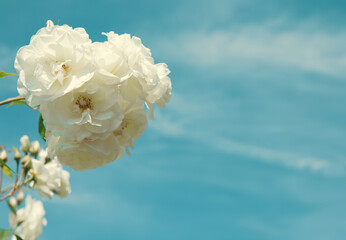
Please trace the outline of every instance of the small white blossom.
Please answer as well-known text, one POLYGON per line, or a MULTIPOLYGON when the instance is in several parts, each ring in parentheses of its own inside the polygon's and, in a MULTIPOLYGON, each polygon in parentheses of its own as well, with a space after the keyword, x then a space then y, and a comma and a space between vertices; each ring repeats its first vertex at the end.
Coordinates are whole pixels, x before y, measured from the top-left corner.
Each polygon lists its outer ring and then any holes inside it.
MULTIPOLYGON (((44 217, 45 213, 42 202, 38 200, 32 199, 31 196, 27 196, 25 203, 25 208, 19 209, 17 212, 17 219, 16 217, 17 227, 14 233, 26 240, 36 240, 42 232, 42 226, 47 225, 47 221, 44 217)), ((10 218, 11 223, 15 222, 11 217, 10 218)))
POLYGON ((17 196, 17 201, 19 204, 23 201, 24 197, 24 193, 23 190, 20 190, 17 196))
POLYGON ((36 189, 41 196, 46 197, 53 198, 54 193, 61 197, 65 197, 71 192, 69 180, 69 174, 67 171, 63 170, 62 166, 56 157, 52 159, 46 164, 47 156, 47 151, 40 151, 40 160, 32 159, 32 168, 29 172, 30 175, 34 177, 34 181, 31 182, 31 186, 36 189))
POLYGON ((7 154, 6 150, 2 150, 2 152, 0 154, 0 160, 5 161, 7 160, 7 154))
POLYGON ((16 147, 13 147, 14 155, 14 159, 17 160, 18 160, 22 157, 19 151, 16 147))
POLYGON ((21 162, 22 162, 23 167, 25 167, 25 168, 30 166, 30 165, 32 158, 31 156, 27 155, 23 157, 21 162))
POLYGON ((55 179, 58 183, 58 187, 53 188, 53 192, 59 196, 60 197, 65 197, 71 192, 69 180, 69 176, 70 176, 68 172, 62 169, 62 165, 58 162, 57 158, 55 157, 48 163, 45 166, 48 170, 50 174, 51 178, 55 179))
POLYGON ((52 189, 58 188, 60 184, 60 178, 57 177, 56 174, 50 175, 50 172, 42 162, 35 159, 31 159, 32 164, 32 168, 29 172, 30 175, 34 177, 34 181, 32 182, 31 183, 31 187, 35 188, 41 196, 46 197, 52 198, 54 194, 52 189))
POLYGON ((16 207, 17 203, 17 202, 16 198, 12 196, 9 201, 9 205, 14 208, 16 207))
POLYGON ((40 145, 38 141, 33 141, 31 144, 30 148, 29 150, 31 154, 38 154, 40 150, 40 145))
POLYGON ((20 146, 22 147, 20 147, 23 152, 28 152, 30 148, 30 144, 29 137, 26 135, 25 135, 21 137, 20 141, 22 145, 20 146))

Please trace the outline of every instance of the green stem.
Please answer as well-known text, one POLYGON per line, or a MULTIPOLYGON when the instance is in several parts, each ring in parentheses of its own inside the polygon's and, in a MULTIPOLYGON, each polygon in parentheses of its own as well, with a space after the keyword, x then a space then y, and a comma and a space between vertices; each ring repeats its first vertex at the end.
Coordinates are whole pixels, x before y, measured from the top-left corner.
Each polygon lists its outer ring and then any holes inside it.
POLYGON ((35 178, 32 176, 28 178, 23 182, 23 184, 21 185, 23 185, 33 180, 35 178))

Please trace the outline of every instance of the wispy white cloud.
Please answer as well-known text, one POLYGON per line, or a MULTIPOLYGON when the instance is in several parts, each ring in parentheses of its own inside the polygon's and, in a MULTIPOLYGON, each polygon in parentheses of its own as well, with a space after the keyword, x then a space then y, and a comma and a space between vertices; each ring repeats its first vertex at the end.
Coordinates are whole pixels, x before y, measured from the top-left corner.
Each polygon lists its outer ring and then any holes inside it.
POLYGON ((278 164, 298 169, 308 169, 318 171, 329 167, 329 162, 323 159, 319 159, 311 156, 301 156, 290 152, 286 152, 278 150, 265 148, 248 144, 244 144, 226 139, 219 139, 213 141, 213 146, 217 149, 224 152, 228 153, 237 154, 249 157, 252 157, 268 163, 278 164))
POLYGON ((165 135, 193 140, 211 147, 215 151, 233 154, 237 154, 244 156, 270 164, 275 164, 297 169, 308 169, 314 171, 323 171, 331 168, 331 161, 326 159, 322 159, 316 156, 306 155, 299 153, 286 152, 277 147, 269 148, 262 147, 259 143, 254 145, 234 141, 229 138, 223 138, 216 133, 200 126, 201 116, 205 118, 212 117, 210 116, 201 114, 207 114, 212 111, 208 107, 195 102, 188 101, 188 106, 183 106, 184 96, 178 96, 177 100, 172 102, 170 106, 171 111, 166 114, 158 114, 157 120, 151 124, 153 130, 165 135), (194 113, 201 113, 199 115, 194 113))
POLYGON ((316 158, 315 156, 303 156, 273 148, 272 149, 266 148, 256 145, 245 144, 227 139, 223 139, 217 136, 213 136, 207 132, 202 133, 191 130, 185 129, 183 125, 165 118, 161 118, 159 121, 161 122, 160 126, 153 129, 163 134, 176 137, 183 137, 187 139, 193 139, 193 140, 207 145, 213 147, 214 151, 236 154, 264 162, 270 164, 275 164, 297 169, 308 169, 314 171, 319 171, 327 169, 331 166, 328 160, 316 158), (179 129, 179 132, 174 132, 174 129, 179 129), (160 127, 166 126, 169 130, 160 127))
POLYGON ((283 24, 281 20, 276 20, 265 24, 244 26, 239 29, 235 29, 211 31, 191 32, 178 34, 174 37, 170 36, 169 39, 160 39, 158 45, 161 51, 175 59, 202 67, 207 67, 224 66, 231 70, 239 69, 243 70, 254 66, 261 67, 263 64, 275 67, 282 67, 293 68, 336 76, 346 76, 346 45, 344 44, 346 40, 346 32, 341 32, 331 33, 318 30, 308 22, 294 28, 283 30, 276 30, 286 28, 279 28, 280 24, 283 24))

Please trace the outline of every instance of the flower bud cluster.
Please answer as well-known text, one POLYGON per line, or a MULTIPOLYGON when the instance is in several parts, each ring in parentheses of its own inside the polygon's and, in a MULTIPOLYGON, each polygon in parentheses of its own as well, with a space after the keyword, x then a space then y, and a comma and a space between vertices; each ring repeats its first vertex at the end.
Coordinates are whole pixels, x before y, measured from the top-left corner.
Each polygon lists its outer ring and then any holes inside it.
MULTIPOLYGON (((92 42, 83 28, 72 28, 66 25, 58 26, 48 21, 47 26, 41 29, 32 37, 29 45, 23 47, 18 51, 15 63, 15 67, 19 75, 18 90, 32 108, 38 106, 43 117, 46 130, 47 146, 51 157, 57 156, 60 162, 77 170, 85 170, 100 167, 124 155, 124 150, 129 153, 128 147, 134 148, 134 140, 138 139, 147 126, 147 118, 153 119, 153 104, 162 108, 169 101, 171 93, 171 82, 168 76, 170 72, 164 63, 155 64, 150 50, 144 46, 139 38, 126 34, 118 35, 113 32, 103 33, 108 39, 104 42, 92 42)), ((22 142, 22 151, 37 154, 39 146, 33 144, 29 146, 25 138, 22 142)))
MULTIPOLYGON (((45 212, 41 201, 33 199, 27 195, 24 208, 19 209, 24 199, 24 190, 30 189, 35 189, 43 197, 47 197, 52 198, 54 194, 62 198, 66 197, 71 191, 69 179, 71 175, 62 168, 61 164, 56 157, 52 159, 48 157, 47 150, 41 149, 38 141, 29 142, 29 137, 25 135, 21 139, 21 146, 20 148, 23 152, 23 157, 17 148, 13 148, 13 157, 17 164, 16 178, 12 187, 8 188, 3 193, 9 192, 1 198, 3 199, 9 199, 7 203, 11 211, 9 217, 10 228, 14 230, 14 234, 22 239, 36 240, 42 231, 42 226, 46 225, 45 212), (21 167, 20 175, 18 174, 21 167)), ((0 154, 0 158, 4 161, 7 160, 7 153, 4 149, 0 154)))

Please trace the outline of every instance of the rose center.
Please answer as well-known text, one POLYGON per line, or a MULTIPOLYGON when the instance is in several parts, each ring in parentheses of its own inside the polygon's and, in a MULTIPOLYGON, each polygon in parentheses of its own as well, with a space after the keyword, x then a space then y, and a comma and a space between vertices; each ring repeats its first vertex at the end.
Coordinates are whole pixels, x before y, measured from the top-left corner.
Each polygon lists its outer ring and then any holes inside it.
POLYGON ((70 68, 68 65, 69 62, 72 62, 69 60, 67 60, 63 62, 55 61, 50 63, 51 71, 52 75, 59 81, 61 85, 63 85, 64 79, 68 77, 70 73, 70 68))
POLYGON ((64 64, 63 63, 62 67, 65 71, 66 73, 69 69, 69 67, 64 64))
POLYGON ((75 103, 79 108, 79 109, 84 111, 84 110, 88 109, 93 110, 93 106, 92 101, 89 97, 82 96, 80 95, 75 102, 75 103))

